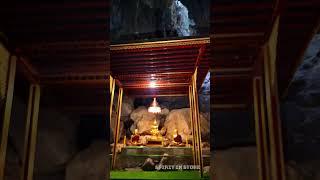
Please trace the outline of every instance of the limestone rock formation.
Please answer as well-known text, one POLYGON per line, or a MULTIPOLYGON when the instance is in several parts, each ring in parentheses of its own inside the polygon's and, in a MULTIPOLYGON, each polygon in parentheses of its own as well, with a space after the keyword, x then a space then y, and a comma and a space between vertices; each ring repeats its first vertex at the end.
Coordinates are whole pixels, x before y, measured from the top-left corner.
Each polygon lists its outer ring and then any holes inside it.
POLYGON ((319 171, 319 164, 313 163, 316 161, 320 162, 320 156, 318 152, 320 151, 320 133, 319 129, 320 125, 320 34, 316 34, 310 43, 308 48, 305 53, 304 58, 294 77, 288 90, 288 94, 281 104, 281 113, 284 126, 285 134, 284 138, 286 142, 286 151, 287 161, 293 162, 288 170, 288 174, 292 174, 292 169, 298 169, 298 171, 307 172, 310 173, 298 173, 305 179, 313 179, 315 175, 309 175, 319 171))
POLYGON ((129 116, 130 114, 134 109, 133 99, 127 96, 123 96, 122 105, 121 116, 129 116))
POLYGON ((211 173, 211 177, 214 179, 235 180, 258 180, 257 157, 257 152, 255 147, 239 147, 237 148, 233 148, 225 150, 219 150, 214 152, 211 157, 212 158, 213 166, 211 173))
MULTIPOLYGON (((133 134, 134 130, 134 129, 138 129, 138 133, 143 133, 149 131, 150 131, 155 119, 155 114, 148 112, 147 108, 143 106, 140 106, 131 113, 130 117, 134 122, 134 123, 131 127, 131 131, 133 134)), ((159 122, 158 123, 159 125, 159 122)))
MULTIPOLYGON (((215 150, 211 155, 211 168, 210 173, 212 178, 216 179, 233 180, 254 180, 258 179, 257 158, 257 152, 256 147, 252 146, 246 147, 236 147, 227 149, 219 150, 215 150)), ((320 174, 317 168, 320 166, 319 161, 314 160, 304 163, 299 163, 292 161, 286 162, 285 169, 286 167, 286 176, 287 180, 319 180, 320 174)))
POLYGON ((160 105, 162 108, 166 108, 170 110, 177 109, 185 108, 189 107, 189 98, 186 96, 182 96, 180 97, 162 97, 158 98, 158 101, 160 105))
MULTIPOLYGON (((129 117, 134 108, 133 100, 131 97, 124 95, 122 101, 121 115, 120 122, 120 133, 119 137, 123 137, 126 133, 126 129, 124 129, 127 120, 131 119, 129 117)), ((113 142, 114 138, 115 127, 117 118, 116 113, 116 101, 119 95, 115 94, 115 100, 113 105, 113 110, 110 123, 110 142, 113 142)))
POLYGON ((87 179, 94 180, 102 180, 106 179, 108 167, 107 147, 107 143, 102 141, 99 141, 95 142, 89 147, 83 151, 77 154, 74 159, 68 163, 66 170, 66 180, 78 180, 83 179, 83 180, 87 179))
POLYGON ((210 111, 210 74, 209 72, 206 76, 201 88, 200 89, 198 93, 199 95, 199 101, 198 99, 199 104, 199 108, 201 112, 205 112, 209 113, 210 111))
MULTIPOLYGON (((114 139, 114 133, 116 129, 116 126, 115 128, 117 119, 116 113, 114 110, 111 117, 110 126, 110 142, 113 143, 114 139)), ((124 116, 123 115, 120 119, 120 132, 119 137, 123 137, 125 135, 123 127, 124 127, 124 121, 128 118, 124 116)))
MULTIPOLYGON (((36 149, 35 162, 35 166, 34 173, 36 178, 40 173, 41 175, 58 173, 64 170, 66 164, 74 155, 77 151, 76 136, 76 129, 78 121, 69 118, 50 108, 42 107, 44 108, 40 108, 38 124, 38 129, 36 149)), ((14 158, 18 158, 21 162, 22 158, 24 139, 24 133, 26 114, 26 105, 24 105, 22 100, 18 97, 14 97, 13 106, 16 112, 12 114, 11 126, 9 135, 10 147, 15 150, 15 156, 8 156, 7 159, 10 162, 15 162, 14 158)), ((22 166, 20 161, 18 166, 22 166)))
POLYGON ((183 140, 185 141, 187 135, 188 137, 191 133, 190 114, 190 110, 189 108, 185 108, 183 109, 176 109, 171 111, 167 117, 165 123, 164 122, 164 127, 166 130, 166 134, 167 138, 172 139, 175 132, 175 129, 177 129, 178 134, 180 134, 181 135, 183 140))
POLYGON ((40 171, 49 172, 56 168, 60 168, 66 164, 74 155, 77 151, 76 133, 76 129, 78 121, 65 117, 61 114, 52 109, 48 109, 42 108, 39 115, 39 128, 37 141, 36 168, 40 171), (47 115, 50 114, 50 117, 47 115))
POLYGON ((200 0, 196 1, 192 0, 136 0, 132 1, 120 0, 112 0, 112 5, 110 25, 110 30, 112 41, 135 40, 158 38, 163 38, 194 35, 203 35, 208 33, 209 8, 210 0, 200 0), (191 24, 192 31, 187 30, 191 24))
MULTIPOLYGON (((190 113, 190 108, 184 108, 182 109, 176 109, 171 111, 168 115, 164 124, 164 129, 165 127, 167 135, 166 133, 167 138, 172 139, 175 130, 176 128, 178 132, 182 137, 183 141, 185 141, 187 135, 188 137, 191 133, 190 113)), ((201 130, 202 136, 208 136, 210 128, 209 121, 205 114, 201 113, 200 116, 201 126, 201 130)))

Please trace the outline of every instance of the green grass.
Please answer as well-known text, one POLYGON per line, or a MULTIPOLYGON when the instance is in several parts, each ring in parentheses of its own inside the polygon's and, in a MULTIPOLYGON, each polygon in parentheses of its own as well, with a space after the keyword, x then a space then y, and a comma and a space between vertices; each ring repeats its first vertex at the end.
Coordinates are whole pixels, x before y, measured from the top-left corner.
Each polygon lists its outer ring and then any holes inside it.
POLYGON ((167 171, 165 172, 151 171, 112 171, 110 175, 112 180, 124 180, 128 179, 135 180, 159 180, 163 179, 182 180, 209 180, 208 174, 203 178, 200 177, 200 173, 197 171, 167 171))

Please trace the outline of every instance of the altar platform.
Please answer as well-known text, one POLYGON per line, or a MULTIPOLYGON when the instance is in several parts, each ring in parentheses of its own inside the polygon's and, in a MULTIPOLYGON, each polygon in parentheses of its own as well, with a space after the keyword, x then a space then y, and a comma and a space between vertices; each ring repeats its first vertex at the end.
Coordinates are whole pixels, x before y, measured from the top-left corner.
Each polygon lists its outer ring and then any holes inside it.
POLYGON ((133 180, 158 180, 162 179, 181 180, 209 180, 209 174, 204 174, 203 178, 200 177, 200 173, 197 171, 178 171, 162 172, 158 172, 154 171, 150 172, 138 171, 111 171, 110 175, 111 179, 112 180, 124 180, 128 179, 133 180))
MULTIPOLYGON (((123 170, 135 168, 140 167, 144 163, 147 158, 150 158, 156 161, 160 161, 165 153, 168 158, 165 164, 172 165, 193 165, 193 155, 191 146, 185 147, 172 147, 150 146, 127 146, 122 148, 120 153, 118 153, 115 165, 115 170, 123 170)), ((203 158, 204 166, 210 166, 210 148, 203 148, 203 158)), ((112 154, 109 155, 112 157, 112 154)))

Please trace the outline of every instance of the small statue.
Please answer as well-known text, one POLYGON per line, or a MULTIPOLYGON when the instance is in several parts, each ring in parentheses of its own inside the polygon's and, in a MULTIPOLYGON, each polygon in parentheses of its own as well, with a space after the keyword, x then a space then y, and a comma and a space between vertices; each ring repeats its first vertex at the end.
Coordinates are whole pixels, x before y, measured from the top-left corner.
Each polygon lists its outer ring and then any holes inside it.
POLYGON ((133 136, 132 134, 131 141, 133 143, 137 143, 135 144, 139 143, 140 137, 139 133, 138 135, 138 131, 136 128, 133 136))
POLYGON ((170 156, 166 153, 164 153, 160 161, 154 160, 150 158, 147 158, 143 164, 141 168, 144 171, 153 171, 155 170, 160 171, 162 166, 166 164, 168 159, 168 156, 170 156), (159 167, 156 167, 157 166, 159 167))
POLYGON ((160 135, 160 131, 159 133, 157 122, 156 119, 155 119, 152 126, 151 133, 152 136, 159 136, 160 135))
POLYGON ((178 134, 177 129, 174 130, 175 134, 173 136, 175 142, 178 143, 182 143, 182 139, 181 135, 178 134))

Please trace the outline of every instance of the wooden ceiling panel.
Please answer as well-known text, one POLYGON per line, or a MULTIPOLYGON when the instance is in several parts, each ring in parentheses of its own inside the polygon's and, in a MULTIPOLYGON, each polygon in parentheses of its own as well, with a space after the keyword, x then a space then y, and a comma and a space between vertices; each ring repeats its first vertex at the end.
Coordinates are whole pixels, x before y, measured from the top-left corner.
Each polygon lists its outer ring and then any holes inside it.
POLYGON ((120 81, 122 86, 128 94, 136 96, 152 96, 175 95, 187 94, 192 74, 193 74, 197 66, 199 67, 199 80, 203 80, 206 74, 206 69, 202 67, 207 67, 208 71, 208 65, 203 65, 209 62, 210 53, 201 48, 204 48, 208 46, 210 42, 210 38, 198 38, 194 39, 187 39, 171 41, 165 41, 145 43, 137 43, 117 45, 111 45, 111 67, 112 75, 120 81), (156 87, 154 88, 150 87, 150 82, 154 82, 156 87))
POLYGON ((318 31, 320 23, 320 15, 319 11, 320 7, 320 1, 313 0, 309 1, 297 0, 289 0, 287 4, 287 8, 283 11, 282 16, 280 20, 278 40, 278 56, 277 62, 278 82, 282 82, 278 84, 280 94, 284 97, 286 94, 286 90, 290 84, 290 82, 302 59, 305 51, 314 35, 318 31))

